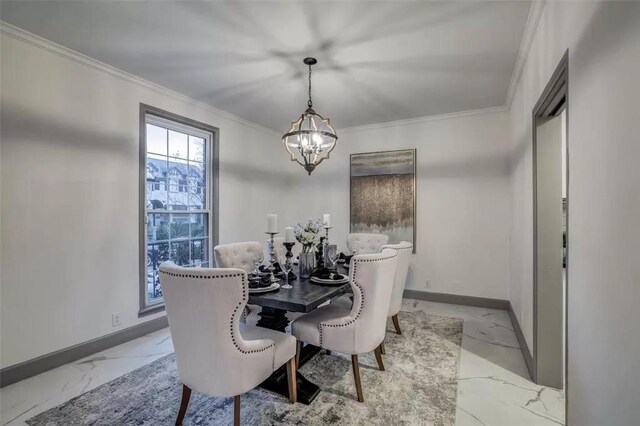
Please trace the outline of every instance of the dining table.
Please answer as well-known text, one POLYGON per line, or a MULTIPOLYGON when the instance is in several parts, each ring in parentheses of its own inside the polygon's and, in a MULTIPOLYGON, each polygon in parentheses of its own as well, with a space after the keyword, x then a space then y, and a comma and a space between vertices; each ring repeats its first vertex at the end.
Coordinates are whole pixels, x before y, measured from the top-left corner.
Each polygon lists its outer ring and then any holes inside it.
MULTIPOLYGON (((282 287, 284 279, 280 280, 280 288, 272 292, 264 293, 250 293, 248 303, 260 306, 263 310, 257 315, 261 318, 257 321, 257 326, 284 332, 291 321, 287 316, 287 312, 300 313, 308 313, 329 301, 351 291, 351 286, 349 282, 342 284, 320 284, 312 282, 309 278, 301 278, 297 275, 295 279, 290 279, 289 283, 292 287, 288 289, 282 287)), ((297 397, 299 403, 310 404, 320 392, 320 387, 306 378, 298 370, 297 379, 297 397)), ((285 367, 281 367, 259 386, 288 397, 288 387, 285 367)), ((298 368, 310 360, 321 350, 317 347, 307 343, 301 350, 298 368)), ((340 263, 337 267, 337 272, 348 277, 350 270, 340 263)))

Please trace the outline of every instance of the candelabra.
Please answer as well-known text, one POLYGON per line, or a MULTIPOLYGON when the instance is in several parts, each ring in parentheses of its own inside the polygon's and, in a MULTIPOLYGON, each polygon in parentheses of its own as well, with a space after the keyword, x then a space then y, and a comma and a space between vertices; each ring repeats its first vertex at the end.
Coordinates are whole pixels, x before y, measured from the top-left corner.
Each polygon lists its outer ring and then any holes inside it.
POLYGON ((270 279, 272 283, 278 282, 274 275, 276 259, 276 253, 275 249, 274 238, 279 232, 266 232, 270 237, 268 244, 270 257, 268 270, 270 271, 270 279))

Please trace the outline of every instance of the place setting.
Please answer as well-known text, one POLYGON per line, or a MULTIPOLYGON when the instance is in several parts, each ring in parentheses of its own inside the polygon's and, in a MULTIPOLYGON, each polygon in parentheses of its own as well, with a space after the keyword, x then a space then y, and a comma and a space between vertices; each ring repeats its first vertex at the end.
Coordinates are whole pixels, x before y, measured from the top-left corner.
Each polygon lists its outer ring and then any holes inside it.
POLYGON ((332 286, 345 284, 349 282, 349 277, 338 272, 337 269, 337 265, 342 253, 338 252, 336 244, 326 244, 324 247, 323 265, 315 270, 310 277, 310 282, 315 284, 328 285, 332 286))
POLYGON ((329 244, 330 214, 324 214, 322 218, 312 219, 284 229, 284 238, 277 237, 280 233, 278 229, 278 216, 274 214, 267 214, 267 233, 266 251, 268 258, 266 263, 264 254, 257 254, 254 258, 254 268, 248 275, 250 294, 261 294, 274 292, 283 289, 287 290, 293 288, 292 283, 306 281, 315 285, 334 286, 340 286, 349 283, 349 277, 337 270, 339 264, 347 270, 348 264, 344 261, 353 257, 339 252, 336 244, 329 244), (295 260, 292 250, 297 243, 302 248, 295 260))

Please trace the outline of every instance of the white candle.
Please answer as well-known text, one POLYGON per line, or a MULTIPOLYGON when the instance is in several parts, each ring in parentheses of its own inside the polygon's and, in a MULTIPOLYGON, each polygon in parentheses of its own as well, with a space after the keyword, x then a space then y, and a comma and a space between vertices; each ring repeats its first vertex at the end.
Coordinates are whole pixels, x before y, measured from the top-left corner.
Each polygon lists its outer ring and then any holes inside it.
POLYGON ((330 227, 330 213, 329 215, 328 213, 323 215, 323 222, 325 227, 330 227))
POLYGON ((286 227, 285 229, 284 240, 285 243, 295 243, 296 239, 295 240, 294 228, 290 227, 286 227))
POLYGON ((268 214, 267 217, 267 232, 272 233, 277 233, 277 214, 268 214))

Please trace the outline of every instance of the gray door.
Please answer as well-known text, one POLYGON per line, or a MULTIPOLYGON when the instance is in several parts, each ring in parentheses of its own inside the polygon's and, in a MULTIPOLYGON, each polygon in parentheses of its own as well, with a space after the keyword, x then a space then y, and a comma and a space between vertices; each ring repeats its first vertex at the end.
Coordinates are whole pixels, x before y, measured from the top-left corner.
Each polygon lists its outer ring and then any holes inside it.
POLYGON ((536 217, 536 260, 535 313, 537 322, 534 351, 538 384, 559 388, 563 387, 563 321, 564 297, 563 293, 564 281, 563 258, 564 252, 563 241, 564 223, 562 186, 563 182, 563 115, 550 118, 539 119, 537 124, 535 149, 536 203, 535 211, 536 217))

